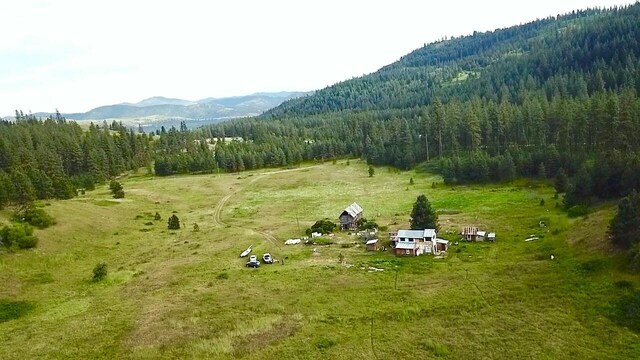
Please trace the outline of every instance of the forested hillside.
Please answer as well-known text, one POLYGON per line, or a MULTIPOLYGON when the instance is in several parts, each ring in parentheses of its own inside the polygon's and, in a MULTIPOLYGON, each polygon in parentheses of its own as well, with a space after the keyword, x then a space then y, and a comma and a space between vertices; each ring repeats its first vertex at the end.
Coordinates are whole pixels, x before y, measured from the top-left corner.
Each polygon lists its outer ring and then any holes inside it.
POLYGON ((113 176, 120 175, 123 171, 147 165, 150 160, 149 137, 135 134, 116 123, 101 128, 92 124, 88 131, 84 131, 76 122, 68 122, 59 114, 43 121, 31 115, 26 115, 16 112, 16 122, 0 121, 0 208, 8 204, 27 204, 34 200, 52 198, 66 199, 75 196, 78 188, 93 188, 94 184, 113 176))
MULTIPOLYGON (((205 128, 203 138, 241 137, 246 141, 231 143, 216 155, 221 166, 233 170, 258 166, 292 164, 304 159, 323 159, 348 155, 365 157, 371 164, 387 164, 406 169, 426 160, 438 159, 437 164, 447 182, 472 182, 509 179, 519 175, 553 177, 560 171, 574 177, 567 198, 567 206, 589 202, 593 196, 608 198, 624 195, 640 184, 638 177, 640 142, 634 134, 640 130, 640 103, 637 96, 640 86, 640 4, 604 10, 585 10, 509 28, 428 44, 373 74, 347 81, 319 91, 311 96, 289 101, 258 118, 233 121, 205 128)), ((177 163, 168 157, 167 164, 177 163)))

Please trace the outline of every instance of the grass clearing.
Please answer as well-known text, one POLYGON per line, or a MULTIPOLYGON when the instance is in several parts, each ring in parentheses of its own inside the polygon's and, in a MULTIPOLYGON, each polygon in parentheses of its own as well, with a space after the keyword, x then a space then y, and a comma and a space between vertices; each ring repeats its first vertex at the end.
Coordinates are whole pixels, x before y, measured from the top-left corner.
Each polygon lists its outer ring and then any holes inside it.
MULTIPOLYGON (((41 241, 36 249, 0 255, 0 321, 0 358, 206 358, 227 359, 265 357, 354 359, 367 358, 636 358, 640 356, 637 298, 639 279, 620 268, 603 235, 615 205, 605 204, 585 217, 569 218, 555 206, 553 188, 543 183, 521 180, 508 184, 447 187, 439 177, 426 173, 377 170, 375 177, 368 177, 366 164, 355 160, 316 165, 305 169, 266 170, 235 174, 167 177, 130 176, 122 181, 127 201, 111 202, 106 185, 86 194, 82 201, 54 201, 46 208, 58 224, 35 232, 41 241), (496 243, 463 243, 451 247, 446 257, 397 258, 389 253, 368 253, 353 235, 338 233, 327 246, 282 245, 285 239, 299 236, 318 219, 335 217, 354 200, 365 209, 365 216, 392 231, 407 226, 412 203, 423 192, 440 214, 443 237, 454 240, 462 225, 474 225, 497 232, 496 243), (247 269, 238 254, 251 244, 255 255, 269 252, 285 264, 263 265, 258 269, 247 269), (108 263, 108 276, 100 283, 91 282, 92 269, 100 261, 108 263), (169 232, 166 219, 174 213, 180 218, 182 229, 169 232), (530 234, 540 239, 525 243, 530 234), (193 223, 198 223, 200 231, 192 232, 193 223), (371 271, 368 267, 383 268, 382 272, 371 271), (153 220, 157 211, 163 220, 153 220)), ((3 211, 0 221, 6 222, 11 212, 3 211)))

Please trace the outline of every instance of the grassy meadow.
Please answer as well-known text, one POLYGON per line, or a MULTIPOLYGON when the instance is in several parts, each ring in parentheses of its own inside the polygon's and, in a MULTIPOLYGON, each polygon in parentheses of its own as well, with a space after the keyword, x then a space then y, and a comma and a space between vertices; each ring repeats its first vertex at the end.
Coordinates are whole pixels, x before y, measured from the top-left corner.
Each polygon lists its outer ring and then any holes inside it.
MULTIPOLYGON (((122 180, 127 197, 119 201, 111 199, 106 185, 75 199, 42 204, 58 223, 35 234, 41 239, 36 250, 0 252, 0 359, 88 359, 193 358, 238 359, 262 357, 282 359, 329 358, 334 359, 469 358, 606 359, 640 358, 640 339, 636 313, 624 306, 627 299, 637 296, 640 279, 627 273, 607 244, 606 232, 615 204, 604 204, 584 218, 570 219, 557 207, 552 186, 524 179, 507 184, 446 187, 439 176, 377 167, 374 177, 368 177, 366 163, 355 160, 279 170, 275 169, 229 174, 158 178, 135 173, 122 180), (440 213, 441 236, 453 241, 464 224, 497 232, 496 243, 459 243, 443 257, 396 258, 389 252, 367 252, 356 236, 338 233, 327 246, 283 245, 285 239, 297 237, 315 221, 326 217, 335 221, 344 208, 356 200, 365 210, 365 217, 391 229, 407 228, 412 204, 422 192, 440 213), (253 244, 254 254, 270 253, 285 264, 264 265, 257 269, 247 269, 238 253, 253 244), (93 267, 100 261, 108 263, 108 277, 98 284, 91 281, 93 267), (167 219, 175 212, 184 226, 178 231, 167 231, 167 219), (153 218, 156 211, 163 217, 159 222, 153 218), (533 234, 540 239, 525 242, 533 234), (371 266, 385 271, 368 271, 371 266)), ((0 212, 0 222, 9 222, 10 211, 0 212)))

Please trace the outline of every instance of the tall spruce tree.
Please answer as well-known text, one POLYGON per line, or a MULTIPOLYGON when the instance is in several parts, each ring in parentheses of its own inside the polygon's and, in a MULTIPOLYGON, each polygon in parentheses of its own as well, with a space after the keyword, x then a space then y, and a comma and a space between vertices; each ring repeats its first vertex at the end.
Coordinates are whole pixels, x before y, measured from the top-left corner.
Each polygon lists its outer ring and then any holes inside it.
POLYGON ((439 229, 438 219, 438 215, 432 207, 425 195, 421 194, 417 198, 412 210, 411 215, 410 225, 411 229, 439 229))

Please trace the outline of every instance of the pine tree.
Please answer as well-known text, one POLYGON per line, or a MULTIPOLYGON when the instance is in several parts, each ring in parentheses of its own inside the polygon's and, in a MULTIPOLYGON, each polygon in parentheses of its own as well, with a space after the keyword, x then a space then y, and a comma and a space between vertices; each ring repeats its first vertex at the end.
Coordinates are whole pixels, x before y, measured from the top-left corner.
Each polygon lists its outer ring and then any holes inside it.
POLYGON ((568 182, 568 178, 563 168, 560 168, 557 173, 555 178, 554 185, 555 189, 557 193, 562 193, 566 192, 569 183, 568 182))
POLYGON ((419 195, 414 205, 412 210, 411 215, 410 225, 411 229, 439 229, 438 220, 438 216, 428 200, 425 195, 419 195))
POLYGON ((180 221, 178 217, 174 214, 168 219, 168 229, 171 230, 176 230, 180 229, 180 221))
POLYGON ((634 190, 629 196, 624 198, 619 202, 617 213, 612 220, 609 228, 614 244, 621 248, 627 249, 631 248, 634 244, 639 242, 640 236, 640 195, 634 190))
POLYGON ((547 178, 545 165, 542 162, 538 164, 537 173, 538 178, 543 179, 543 180, 547 178))
POLYGON ((369 177, 373 177, 375 173, 375 168, 374 170, 373 166, 369 166, 368 171, 369 177))
POLYGON ((122 186, 120 182, 113 180, 112 179, 109 186, 114 198, 118 199, 123 198, 124 198, 125 194, 122 186))

